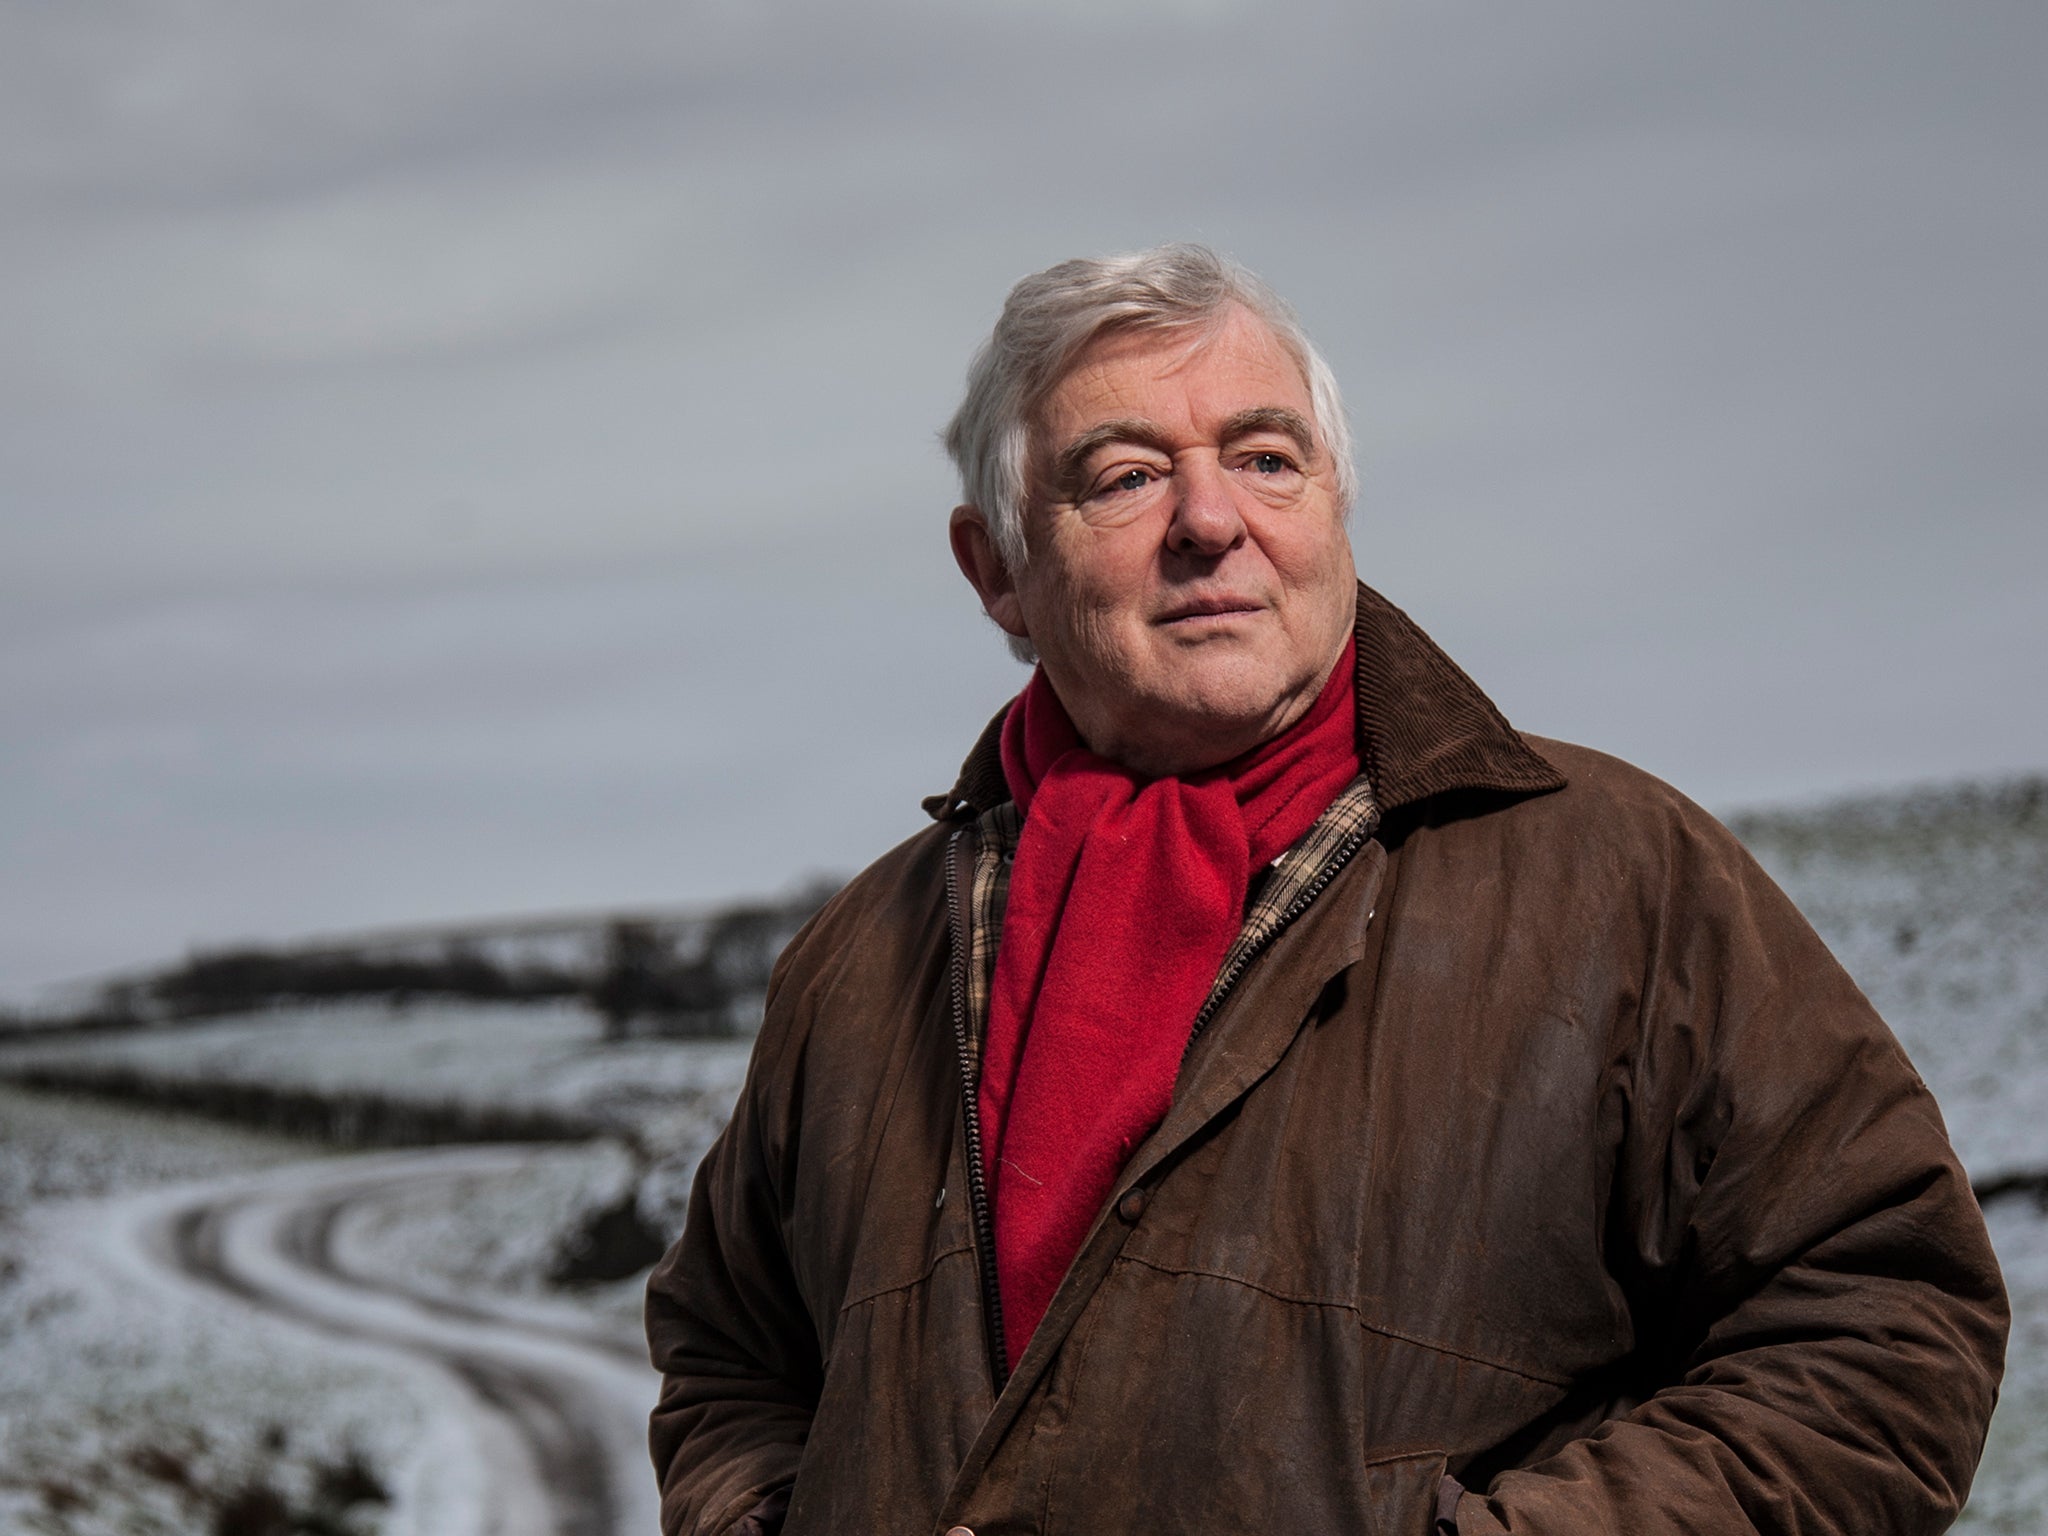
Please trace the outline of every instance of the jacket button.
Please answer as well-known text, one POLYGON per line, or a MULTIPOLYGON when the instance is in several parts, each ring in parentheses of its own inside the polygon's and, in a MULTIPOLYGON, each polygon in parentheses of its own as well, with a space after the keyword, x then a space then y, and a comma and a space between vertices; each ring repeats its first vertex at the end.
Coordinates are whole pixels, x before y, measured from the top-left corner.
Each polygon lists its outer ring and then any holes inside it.
POLYGON ((951 1528, 946 1532, 946 1536, 976 1536, 970 1527, 963 1526, 956 1526, 951 1528))
POLYGON ((1135 1224, 1141 1217, 1148 1202, 1147 1192, 1141 1188, 1132 1188, 1118 1202, 1117 1213, 1125 1222, 1135 1224))

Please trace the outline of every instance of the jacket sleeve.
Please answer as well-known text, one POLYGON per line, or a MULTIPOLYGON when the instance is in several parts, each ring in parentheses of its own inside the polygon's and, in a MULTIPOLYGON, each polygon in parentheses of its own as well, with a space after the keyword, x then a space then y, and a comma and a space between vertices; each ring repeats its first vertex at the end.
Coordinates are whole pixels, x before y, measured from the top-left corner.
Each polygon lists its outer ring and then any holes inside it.
POLYGON ((705 1156, 695 1177, 682 1236, 651 1274, 646 1301, 646 1325, 653 1364, 662 1374, 662 1389, 650 1422, 650 1446, 661 1490, 661 1529, 665 1536, 753 1536, 777 1531, 817 1402, 822 1375, 818 1337, 792 1268, 785 1239, 786 1206, 771 1152, 781 1096, 776 1063, 783 1053, 771 988, 770 1012, 732 1118, 705 1156))
POLYGON ((1526 1468, 1503 1472, 1447 1509, 1460 1536, 1646 1536, 1662 1532, 1913 1533, 1945 1530, 1965 1499, 1996 1397, 2008 1320, 2003 1289, 1980 1214, 1932 1099, 1885 1026, 1801 916, 1725 830, 1695 810, 1668 837, 1662 889, 1643 898, 1650 954, 1612 1089, 1621 1128, 1608 1206, 1606 1266, 1629 1300, 1642 1370, 1633 1408, 1526 1468))

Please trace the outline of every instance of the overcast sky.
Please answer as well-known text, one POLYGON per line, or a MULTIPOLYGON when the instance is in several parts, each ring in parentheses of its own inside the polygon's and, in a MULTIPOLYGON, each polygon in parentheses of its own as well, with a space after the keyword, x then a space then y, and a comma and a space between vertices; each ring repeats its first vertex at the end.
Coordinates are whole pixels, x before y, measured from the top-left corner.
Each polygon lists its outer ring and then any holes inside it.
POLYGON ((919 825, 918 796, 946 786, 981 723, 1022 681, 945 551, 954 484, 935 438, 1009 283, 1054 259, 1201 238, 1257 268, 1294 301, 1345 385, 1360 444, 1359 568, 1438 637, 1522 727, 1614 750, 1717 808, 2048 764, 2048 9, 2031 4, 1244 3, 450 3, 16 2, 0 11, 0 998, 204 945, 416 920, 724 898, 857 867, 919 825))

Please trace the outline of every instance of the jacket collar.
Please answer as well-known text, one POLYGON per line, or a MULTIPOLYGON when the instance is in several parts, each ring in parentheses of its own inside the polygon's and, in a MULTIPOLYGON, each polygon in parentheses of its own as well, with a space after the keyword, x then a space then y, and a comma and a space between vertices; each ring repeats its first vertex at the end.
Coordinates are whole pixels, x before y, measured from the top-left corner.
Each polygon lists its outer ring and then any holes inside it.
MULTIPOLYGON (((1361 581, 1356 609, 1356 708, 1363 763, 1381 811, 1390 812, 1447 793, 1466 790, 1535 795, 1564 787, 1565 778, 1517 733, 1480 689, 1407 615, 1361 581)), ((926 798, 924 808, 936 821, 965 814, 978 815, 1011 798, 1001 765, 999 741, 1007 704, 981 733, 950 794, 926 798)))

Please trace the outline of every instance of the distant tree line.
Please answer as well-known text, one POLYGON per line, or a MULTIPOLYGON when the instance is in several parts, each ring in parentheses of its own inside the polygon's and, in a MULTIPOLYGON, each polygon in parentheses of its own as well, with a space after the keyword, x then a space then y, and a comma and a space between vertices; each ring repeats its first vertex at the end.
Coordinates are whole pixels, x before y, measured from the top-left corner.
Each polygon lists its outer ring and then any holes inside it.
POLYGON ((776 955, 837 887, 821 881, 781 900, 736 904, 690 920, 629 916, 590 919, 575 952, 545 957, 513 945, 494 955, 488 944, 506 934, 483 927, 400 941, 390 939, 312 946, 245 946, 194 954, 172 967, 104 986, 88 1005, 59 1016, 8 1021, 17 1033, 103 1029, 221 1017, 290 1004, 372 999, 397 1007, 433 999, 517 1003, 580 999, 604 1017, 608 1039, 640 1033, 715 1035, 736 1032, 753 1022, 776 955))
POLYGON ((744 1022, 738 1015, 766 988, 772 966, 783 946, 832 891, 816 888, 785 902, 738 905, 722 910, 707 925, 694 952, 684 954, 656 923, 619 919, 608 926, 603 965, 585 994, 606 1020, 608 1036, 621 1039, 645 1022, 657 1032, 710 1035, 729 1032, 744 1022))
POLYGON ((268 1083, 155 1075, 144 1069, 117 1065, 52 1063, 10 1069, 6 1080, 24 1087, 82 1095, 205 1116, 282 1135, 312 1138, 351 1148, 388 1148, 475 1142, 551 1142, 587 1140, 608 1128, 592 1118, 548 1109, 455 1100, 412 1100, 372 1090, 301 1088, 268 1083))
POLYGON ((195 955, 152 979, 147 988, 160 1013, 175 1020, 253 1010, 280 1002, 380 997, 403 1003, 418 997, 451 997, 491 1001, 532 1001, 574 996, 588 988, 590 979, 564 967, 501 964, 465 945, 451 943, 443 954, 422 956, 380 955, 344 951, 247 948, 195 955))

